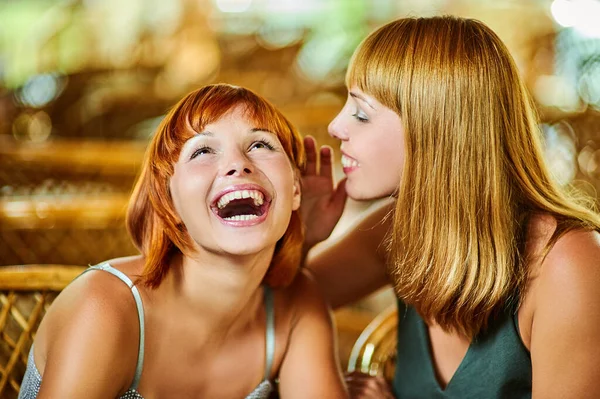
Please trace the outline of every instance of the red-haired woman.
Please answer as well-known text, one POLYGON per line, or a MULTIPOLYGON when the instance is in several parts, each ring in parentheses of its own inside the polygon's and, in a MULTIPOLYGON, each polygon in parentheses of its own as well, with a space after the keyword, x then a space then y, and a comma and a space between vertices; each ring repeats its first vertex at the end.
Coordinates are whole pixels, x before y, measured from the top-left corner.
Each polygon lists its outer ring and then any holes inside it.
POLYGON ((184 97, 164 119, 148 148, 139 179, 133 193, 127 215, 127 226, 142 256, 114 259, 89 269, 58 296, 40 326, 29 357, 29 364, 21 389, 20 398, 268 398, 277 376, 281 398, 342 398, 347 396, 339 371, 330 316, 311 279, 298 272, 303 236, 298 210, 300 203, 299 169, 304 163, 301 137, 287 119, 268 102, 247 89, 221 84, 206 86, 184 97))

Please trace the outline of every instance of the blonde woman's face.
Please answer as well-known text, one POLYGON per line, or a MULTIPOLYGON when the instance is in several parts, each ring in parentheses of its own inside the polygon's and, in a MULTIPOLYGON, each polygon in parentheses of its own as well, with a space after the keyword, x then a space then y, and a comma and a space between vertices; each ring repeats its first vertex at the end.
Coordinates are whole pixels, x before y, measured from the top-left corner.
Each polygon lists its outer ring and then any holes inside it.
POLYGON ((356 200, 366 200, 379 198, 391 195, 398 187, 402 170, 405 152, 404 141, 404 130, 399 115, 379 102, 373 97, 352 86, 349 91, 346 104, 340 112, 330 124, 328 130, 330 135, 341 141, 342 164, 344 172, 347 177, 346 189, 349 196, 356 200))

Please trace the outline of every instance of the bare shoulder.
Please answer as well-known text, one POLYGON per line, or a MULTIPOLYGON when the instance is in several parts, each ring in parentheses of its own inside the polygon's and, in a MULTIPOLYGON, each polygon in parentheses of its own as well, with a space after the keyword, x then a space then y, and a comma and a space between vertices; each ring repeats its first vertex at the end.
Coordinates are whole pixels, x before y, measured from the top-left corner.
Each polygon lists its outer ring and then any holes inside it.
MULTIPOLYGON (((92 321, 99 324, 107 317, 111 323, 129 323, 132 312, 137 315, 137 308, 129 286, 112 274, 101 270, 89 270, 78 277, 62 291, 53 303, 43 323, 53 326, 52 332, 59 330, 64 326, 68 325, 80 315, 87 321, 92 321)), ((124 262, 119 259, 107 263, 133 278, 128 272, 133 271, 134 264, 130 262, 124 262)), ((40 333, 46 333, 44 324, 40 328, 40 333)), ((138 320, 134 317, 133 321, 138 320)))
POLYGON ((558 299, 565 304, 564 300, 576 297, 580 299, 587 295, 597 295, 600 299, 600 290, 595 289, 600 283, 600 233, 596 231, 577 229, 569 231, 562 235, 547 252, 543 251, 557 228, 557 221, 550 215, 537 214, 531 218, 527 236, 526 255, 530 272, 530 287, 525 300, 532 305, 534 310, 545 301, 553 302, 558 299))
POLYGON ((323 295, 311 271, 305 268, 302 268, 290 286, 285 288, 282 293, 284 297, 285 307, 291 322, 292 328, 297 323, 298 319, 306 315, 317 316, 323 318, 329 318, 329 308, 323 295))
POLYGON ((541 284, 552 285, 557 284, 563 289, 568 288, 573 284, 573 288, 577 288, 578 292, 585 293, 584 288, 591 284, 595 287, 593 291, 600 295, 600 290, 596 290, 600 281, 600 233, 596 231, 576 230, 572 230, 560 237, 548 253, 541 265, 539 276, 541 284))
POLYGON ((325 304, 326 302, 312 271, 306 268, 302 268, 288 289, 288 293, 289 299, 293 304, 303 306, 301 305, 310 302, 321 303, 325 304))
POLYGON ((274 290, 274 302, 276 317, 276 322, 282 335, 282 342, 287 342, 288 347, 292 341, 291 338, 297 336, 299 326, 319 324, 333 328, 333 320, 331 311, 311 271, 305 268, 302 268, 288 287, 280 288, 274 290))
POLYGON ((535 289, 531 290, 526 298, 532 305, 531 342, 530 346, 533 369, 533 387, 534 397, 574 397, 581 398, 592 397, 590 393, 600 391, 600 348, 595 343, 600 340, 600 253, 600 232, 579 229, 567 232, 557 240, 540 264, 534 280, 535 289), (564 359, 569 359, 569 370, 565 372, 564 359))
POLYGON ((72 381, 74 376, 95 375, 119 371, 118 376, 113 382, 120 390, 127 381, 131 381, 135 368, 139 338, 139 326, 136 304, 129 286, 110 273, 99 270, 93 270, 85 273, 74 280, 55 300, 41 324, 35 342, 35 351, 34 355, 37 368, 44 377, 44 383, 49 391, 53 386, 56 392, 66 388, 62 385, 61 380, 72 381))

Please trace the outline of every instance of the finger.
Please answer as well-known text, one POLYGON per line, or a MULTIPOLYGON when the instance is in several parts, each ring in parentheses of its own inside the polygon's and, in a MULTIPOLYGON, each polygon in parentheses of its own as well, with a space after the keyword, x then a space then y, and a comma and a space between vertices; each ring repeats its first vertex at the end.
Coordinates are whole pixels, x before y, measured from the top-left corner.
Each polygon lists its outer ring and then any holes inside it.
POLYGON ((327 146, 322 146, 320 150, 320 171, 319 176, 325 177, 329 179, 333 179, 333 164, 332 166, 333 151, 331 147, 327 146))
POLYGON ((379 392, 373 390, 369 387, 362 385, 357 385, 355 386, 348 386, 348 391, 350 398, 355 399, 381 399, 382 397, 379 392))
POLYGON ((344 178, 338 182, 337 186, 333 195, 331 199, 332 204, 334 209, 342 209, 347 197, 347 193, 345 188, 346 186, 347 178, 344 178))
POLYGON ((304 139, 304 144, 306 156, 306 165, 304 171, 304 175, 311 176, 316 174, 317 164, 316 141, 312 136, 306 136, 304 139))
POLYGON ((352 399, 369 399, 368 397, 362 389, 358 388, 353 388, 355 389, 349 388, 348 389, 349 398, 352 399))
POLYGON ((368 378, 372 378, 369 374, 358 371, 354 371, 350 372, 345 372, 344 374, 344 378, 362 378, 360 379, 368 378))
POLYGON ((354 373, 349 373, 344 376, 344 379, 348 387, 356 391, 360 391, 364 393, 377 393, 378 397, 382 394, 389 394, 389 386, 385 379, 381 376, 370 376, 372 375, 356 372, 352 372, 354 373))
POLYGON ((344 379, 347 383, 357 385, 365 385, 370 381, 374 379, 375 378, 367 374, 358 372, 352 372, 354 373, 345 374, 344 379))

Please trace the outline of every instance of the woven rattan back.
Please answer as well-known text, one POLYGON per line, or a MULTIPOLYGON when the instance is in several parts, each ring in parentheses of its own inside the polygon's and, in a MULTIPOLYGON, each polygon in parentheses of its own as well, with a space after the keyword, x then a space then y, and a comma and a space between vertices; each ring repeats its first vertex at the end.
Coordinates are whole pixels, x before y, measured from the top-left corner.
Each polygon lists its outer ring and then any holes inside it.
POLYGON ((52 302, 62 289, 86 268, 82 266, 40 265, 24 265, 22 266, 8 266, 0 267, 0 398, 9 399, 17 397, 22 379, 26 368, 28 353, 41 320, 52 302))
POLYGON ((125 212, 129 195, 121 193, 83 193, 73 192, 0 197, 0 265, 31 264, 93 264, 116 257, 137 254, 125 227, 125 212))

